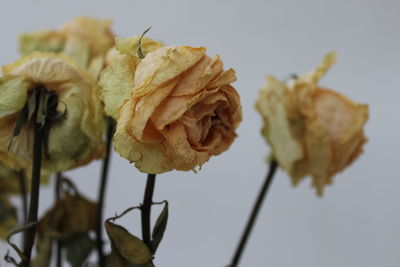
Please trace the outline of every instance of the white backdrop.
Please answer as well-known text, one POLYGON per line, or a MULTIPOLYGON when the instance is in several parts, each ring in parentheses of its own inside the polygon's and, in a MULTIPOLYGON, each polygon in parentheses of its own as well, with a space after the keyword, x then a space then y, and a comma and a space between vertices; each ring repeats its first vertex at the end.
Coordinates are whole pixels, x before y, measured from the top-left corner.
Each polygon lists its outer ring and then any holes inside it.
MULTIPOLYGON (((139 34, 149 26, 153 27, 148 36, 163 40, 167 44, 207 46, 209 55, 221 54, 227 68, 232 67, 237 71, 238 81, 234 84, 241 95, 245 118, 239 129, 239 137, 229 151, 210 160, 199 173, 172 172, 158 176, 154 200, 168 199, 170 203, 170 218, 165 237, 156 256, 156 266, 185 267, 224 266, 228 264, 267 169, 264 159, 270 150, 259 134, 261 120, 253 108, 258 89, 262 86, 266 73, 282 78, 291 73, 302 73, 315 67, 326 51, 335 50, 339 60, 321 84, 335 89, 359 102, 370 104, 370 117, 366 130, 369 141, 361 158, 342 174, 337 175, 333 186, 327 188, 322 199, 316 197, 308 179, 297 188, 292 188, 286 174, 280 170, 273 184, 240 265, 246 267, 272 266, 277 267, 338 267, 395 267, 400 266, 400 188, 399 165, 400 109, 399 105, 400 45, 400 0, 283 1, 279 0, 215 1, 209 0, 197 1, 71 0, 67 1, 33 0, 28 1, 4 1, 1 8, 0 23, 1 40, 0 53, 0 64, 10 63, 17 58, 16 38, 22 32, 45 28, 54 28, 77 15, 86 15, 113 19, 115 32, 122 37, 139 34)), ((109 216, 141 202, 146 177, 125 160, 113 154, 105 215, 109 216)), ((83 191, 94 199, 98 188, 99 161, 68 173, 83 191)), ((50 186, 42 191, 40 202, 42 214, 52 202, 53 194, 50 186)), ((134 233, 141 233, 137 214, 121 221, 134 233)), ((6 251, 5 244, 0 244, 1 257, 6 251)))

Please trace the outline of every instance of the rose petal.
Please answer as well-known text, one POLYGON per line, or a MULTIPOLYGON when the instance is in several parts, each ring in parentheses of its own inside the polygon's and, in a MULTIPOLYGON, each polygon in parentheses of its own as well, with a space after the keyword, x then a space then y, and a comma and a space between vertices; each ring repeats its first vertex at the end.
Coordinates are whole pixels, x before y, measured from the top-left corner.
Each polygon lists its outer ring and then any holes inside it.
POLYGON ((284 99, 288 96, 288 90, 285 85, 271 76, 268 76, 266 85, 260 90, 258 99, 256 104, 256 108, 264 118, 264 127, 262 131, 263 134, 267 139, 272 148, 274 155, 282 168, 290 171, 294 163, 302 158, 304 154, 301 144, 294 137, 291 131, 289 122, 287 118, 288 117, 284 103, 284 99))
POLYGON ((30 33, 25 33, 19 37, 19 51, 21 55, 25 56, 35 51, 48 52, 53 52, 57 53, 62 51, 64 46, 65 39, 64 35, 56 31, 46 30, 41 30, 43 31, 38 31, 30 33))
POLYGON ((8 75, 0 78, 0 118, 7 116, 11 114, 15 113, 23 108, 27 99, 27 95, 28 91, 32 88, 32 81, 25 77, 21 76, 8 75))
POLYGON ((206 49, 204 47, 196 48, 181 46, 176 46, 172 47, 164 47, 152 52, 148 53, 146 57, 142 60, 137 69, 135 75, 135 79, 136 83, 134 92, 137 97, 144 95, 154 90, 158 87, 179 75, 195 64, 204 57, 206 49))
POLYGON ((193 95, 197 93, 208 85, 210 81, 223 71, 223 65, 221 60, 217 56, 212 59, 205 55, 198 63, 182 74, 181 79, 179 83, 170 96, 178 96, 193 95))
POLYGON ((113 61, 102 73, 100 77, 99 84, 101 89, 100 96, 105 105, 104 109, 105 109, 106 114, 116 119, 117 117, 119 107, 129 98, 134 87, 134 74, 139 61, 140 60, 136 57, 124 55, 116 57, 113 61))

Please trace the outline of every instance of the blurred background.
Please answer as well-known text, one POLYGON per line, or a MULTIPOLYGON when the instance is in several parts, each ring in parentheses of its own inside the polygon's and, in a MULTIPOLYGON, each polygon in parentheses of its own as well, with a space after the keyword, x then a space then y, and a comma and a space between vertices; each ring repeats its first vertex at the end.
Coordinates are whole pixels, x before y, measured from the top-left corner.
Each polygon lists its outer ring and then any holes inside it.
MULTIPOLYGON (((333 50, 338 53, 338 61, 320 84, 326 87, 334 89, 360 103, 369 103, 370 117, 366 127, 366 134, 369 140, 364 153, 351 167, 335 177, 333 186, 326 187, 324 198, 317 198, 308 178, 298 188, 293 188, 287 175, 281 169, 275 178, 241 262, 244 267, 272 266, 277 267, 331 267, 344 266, 355 267, 400 267, 400 181, 399 177, 400 95, 400 0, 304 0, 190 1, 186 0, 152 1, 117 0, 113 1, 87 0, 54 1, 49 0, 3 2, 0 19, 1 45, 0 64, 4 65, 17 59, 17 38, 22 32, 57 27, 76 16, 81 15, 112 19, 115 34, 126 37, 139 34, 152 25, 148 36, 171 45, 207 46, 209 55, 220 54, 227 68, 232 67, 237 71, 238 80, 234 85, 241 95, 245 119, 238 130, 239 136, 230 150, 206 163, 200 172, 170 172, 157 177, 154 201, 167 199, 170 203, 170 218, 165 236, 156 255, 155 265, 163 267, 184 267, 225 266, 229 263, 267 169, 265 161, 269 149, 260 135, 261 119, 254 109, 254 102, 267 74, 282 78, 292 73, 303 73, 315 67, 326 52, 333 50)), ((105 216, 109 217, 141 202, 146 178, 124 159, 113 153, 106 205, 105 216)), ((67 173, 89 198, 95 199, 98 189, 100 161, 67 173)), ((40 200, 40 211, 42 215, 53 201, 53 185, 42 189, 40 200)), ((120 222, 132 232, 140 235, 140 217, 136 214, 125 217, 120 222)), ((4 243, 0 243, 1 261, 8 248, 4 243)))

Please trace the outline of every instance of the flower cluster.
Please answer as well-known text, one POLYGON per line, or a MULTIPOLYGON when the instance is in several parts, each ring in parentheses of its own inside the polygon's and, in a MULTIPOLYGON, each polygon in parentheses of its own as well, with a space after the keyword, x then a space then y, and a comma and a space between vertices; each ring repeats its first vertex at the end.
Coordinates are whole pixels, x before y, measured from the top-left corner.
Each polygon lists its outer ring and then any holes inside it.
MULTIPOLYGON (((51 261, 51 251, 55 241, 64 243, 71 266, 81 266, 96 245, 89 232, 96 231, 99 266, 105 267, 102 236, 104 192, 112 142, 114 150, 148 176, 144 199, 140 206, 128 208, 123 214, 106 220, 105 228, 111 241, 112 252, 107 258, 107 266, 154 266, 152 260, 166 228, 168 217, 168 201, 153 202, 152 197, 156 175, 174 170, 197 172, 210 158, 228 150, 237 137, 237 130, 242 119, 242 109, 239 94, 232 85, 237 78, 233 68, 225 68, 220 56, 207 56, 206 48, 180 45, 166 46, 143 35, 126 38, 114 38, 110 21, 83 17, 78 17, 56 30, 46 30, 23 34, 19 40, 20 59, 2 67, 3 74, 0 78, 0 238, 5 239, 17 221, 17 214, 9 199, 10 195, 30 190, 30 209, 21 231, 26 231, 23 253, 16 249, 22 260, 21 264, 7 256, 8 260, 18 266, 48 266, 51 261), (103 158, 104 162, 98 203, 86 199, 69 179, 65 178, 61 173, 103 158), (42 218, 37 219, 40 185, 57 172, 56 203, 42 218), (143 241, 113 222, 135 208, 141 211, 143 241), (164 205, 151 233, 150 227, 151 205, 164 205), (37 231, 36 259, 30 260, 37 231)), ((335 61, 335 53, 329 53, 315 70, 305 75, 284 82, 269 76, 257 99, 256 108, 263 120, 262 135, 271 147, 273 158, 265 189, 267 188, 278 165, 288 172, 294 185, 310 175, 318 195, 322 196, 325 185, 332 183, 332 177, 350 165, 361 153, 366 140, 364 126, 368 118, 368 106, 356 103, 335 91, 320 86, 319 81, 335 61)), ((262 190, 259 200, 263 199, 266 190, 262 190)))

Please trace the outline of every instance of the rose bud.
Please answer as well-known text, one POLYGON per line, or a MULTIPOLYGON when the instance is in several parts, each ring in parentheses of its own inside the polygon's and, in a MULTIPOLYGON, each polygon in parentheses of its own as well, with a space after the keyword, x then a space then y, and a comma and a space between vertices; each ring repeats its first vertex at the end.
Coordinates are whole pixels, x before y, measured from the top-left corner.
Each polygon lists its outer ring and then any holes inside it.
POLYGON ((361 154, 366 139, 363 128, 368 118, 368 106, 359 104, 332 90, 318 86, 319 81, 335 60, 335 53, 329 53, 319 67, 314 71, 298 78, 286 84, 270 76, 265 85, 260 91, 256 106, 257 111, 261 114, 264 122, 262 134, 271 147, 273 155, 281 167, 290 174, 293 184, 297 185, 306 175, 312 176, 312 186, 316 188, 317 194, 322 197, 324 185, 332 184, 332 177, 347 167, 361 154))
POLYGON ((137 168, 143 172, 155 174, 174 170, 192 170, 204 164, 211 156, 220 154, 229 148, 236 136, 235 131, 242 119, 240 100, 239 96, 234 88, 229 84, 236 80, 235 72, 231 69, 224 71, 222 62, 218 56, 211 58, 205 55, 205 47, 196 48, 184 46, 163 47, 147 53, 144 59, 140 59, 133 54, 136 49, 131 48, 132 53, 124 52, 125 56, 114 61, 101 75, 100 84, 102 91, 103 100, 106 104, 106 111, 116 119, 117 127, 114 139, 115 150, 122 156, 135 163, 137 168))
POLYGON ((35 51, 62 53, 72 58, 80 68, 87 70, 96 80, 98 75, 106 65, 106 57, 109 51, 114 45, 114 35, 111 30, 111 21, 107 20, 100 20, 92 18, 78 17, 63 25, 60 30, 42 30, 30 33, 23 34, 19 39, 19 48, 21 55, 25 56, 35 51))
POLYGON ((4 76, 0 78, 0 161, 9 167, 17 170, 26 169, 28 175, 32 166, 33 148, 33 123, 32 115, 34 110, 46 112, 43 117, 43 146, 42 165, 43 173, 64 171, 87 163, 96 158, 102 157, 104 150, 104 143, 103 139, 104 123, 101 103, 96 94, 97 86, 89 75, 75 66, 68 58, 50 53, 34 52, 28 56, 23 57, 14 63, 3 67, 4 76), (32 97, 40 93, 39 97, 32 97))

